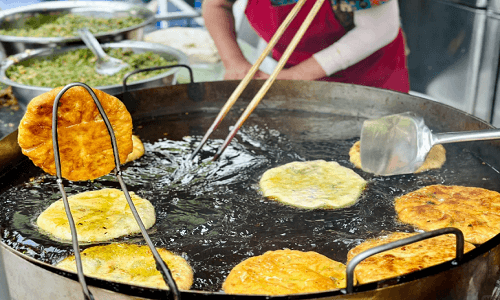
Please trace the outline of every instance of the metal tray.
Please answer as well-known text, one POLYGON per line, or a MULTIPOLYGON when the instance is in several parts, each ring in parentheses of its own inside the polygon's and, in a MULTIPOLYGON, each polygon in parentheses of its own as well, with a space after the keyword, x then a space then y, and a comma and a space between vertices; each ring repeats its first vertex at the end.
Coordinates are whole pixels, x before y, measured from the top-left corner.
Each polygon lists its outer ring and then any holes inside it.
MULTIPOLYGON (((6 77, 6 70, 12 65, 34 57, 44 57, 77 49, 86 48, 86 46, 72 46, 74 47, 51 48, 44 48, 18 54, 11 56, 3 61, 0 68, 0 82, 6 85, 11 86, 14 94, 19 102, 26 104, 33 98, 45 92, 52 90, 54 88, 45 87, 24 85, 11 80, 6 77)), ((109 48, 129 48, 138 53, 151 51, 166 58, 173 56, 177 58, 179 64, 188 64, 188 58, 184 53, 174 48, 165 45, 129 40, 116 43, 110 43, 102 45, 104 49, 109 48)), ((129 90, 143 89, 175 84, 176 80, 175 76, 180 68, 172 68, 159 75, 146 79, 128 83, 129 90)), ((94 87, 107 93, 113 95, 123 92, 123 84, 114 84, 116 85, 98 86, 94 87)))

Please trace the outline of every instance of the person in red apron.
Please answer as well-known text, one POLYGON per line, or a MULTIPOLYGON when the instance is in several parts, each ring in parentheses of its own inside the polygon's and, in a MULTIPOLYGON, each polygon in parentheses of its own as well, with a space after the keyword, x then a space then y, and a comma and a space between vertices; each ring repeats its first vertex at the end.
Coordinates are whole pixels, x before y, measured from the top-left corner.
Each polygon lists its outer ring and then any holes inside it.
MULTIPOLYGON (((326 0, 287 62, 283 70, 278 74, 277 79, 298 80, 313 80, 332 81, 376 87, 407 93, 409 89, 409 79, 405 51, 405 44, 402 31, 400 27, 399 10, 397 0, 326 0)), ((214 40, 226 70, 224 79, 242 79, 252 66, 244 57, 237 43, 232 5, 234 0, 204 0, 202 8, 206 27, 214 40)), ((268 42, 292 9, 296 0, 248 0, 245 12, 250 24, 258 35, 268 42)), ((316 0, 307 0, 273 49, 272 55, 274 59, 279 60, 314 4, 316 0)), ((258 71, 254 78, 261 79, 269 78, 268 74, 258 71)))

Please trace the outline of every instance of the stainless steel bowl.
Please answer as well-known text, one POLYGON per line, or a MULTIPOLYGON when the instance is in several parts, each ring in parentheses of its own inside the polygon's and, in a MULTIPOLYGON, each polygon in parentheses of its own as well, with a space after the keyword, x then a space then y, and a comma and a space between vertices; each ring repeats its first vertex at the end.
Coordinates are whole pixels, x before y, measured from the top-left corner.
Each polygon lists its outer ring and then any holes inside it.
MULTIPOLYGON (((54 89, 50 87, 32 86, 21 84, 11 80, 6 75, 6 70, 12 65, 33 57, 43 57, 58 54, 77 49, 86 48, 86 46, 72 46, 74 47, 52 48, 44 48, 25 52, 13 55, 2 61, 0 71, 0 82, 11 87, 14 94, 20 103, 27 104, 33 98, 43 93, 54 89)), ((150 51, 168 59, 173 56, 178 60, 178 64, 188 65, 188 58, 184 53, 174 48, 165 45, 136 41, 127 40, 116 43, 108 43, 102 45, 104 49, 109 48, 126 48, 130 49, 136 53, 141 53, 150 51)), ((129 90, 158 87, 162 86, 175 84, 176 80, 176 74, 180 68, 165 69, 165 72, 150 78, 132 82, 128 80, 127 85, 129 90)), ((117 85, 97 86, 92 87, 113 95, 123 92, 123 84, 115 84, 117 85)))
MULTIPOLYGON (((135 5, 126 2, 94 1, 48 1, 22 7, 0 11, 0 28, 4 28, 9 27, 18 28, 22 27, 27 18, 31 17, 38 14, 56 13, 69 13, 95 17, 112 18, 130 16, 139 17, 145 21, 140 24, 122 29, 95 35, 98 40, 102 43, 117 42, 123 40, 142 40, 145 26, 155 21, 155 13, 145 7, 135 5)), ((34 49, 59 46, 61 47, 84 43, 79 36, 71 37, 24 37, 0 35, 0 49, 7 56, 23 52, 28 49, 34 49)))

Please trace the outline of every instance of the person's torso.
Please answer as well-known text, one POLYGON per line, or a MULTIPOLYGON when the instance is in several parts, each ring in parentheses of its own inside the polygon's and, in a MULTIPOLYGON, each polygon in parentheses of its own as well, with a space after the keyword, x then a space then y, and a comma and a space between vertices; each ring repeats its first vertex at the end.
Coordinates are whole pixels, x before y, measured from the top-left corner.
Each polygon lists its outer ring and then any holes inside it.
MULTIPOLYGON (((287 66, 295 65, 308 58, 313 54, 327 47, 345 35, 346 31, 335 18, 329 0, 326 0, 287 62, 287 66)), ((294 4, 278 6, 273 6, 270 0, 249 0, 245 12, 250 23, 255 30, 264 40, 269 41, 293 8, 294 4)), ((290 24, 273 50, 273 57, 279 59, 284 52, 308 14, 315 2, 316 1, 307 1, 290 24)))
MULTIPOLYGON (((408 93, 409 87, 407 73, 403 39, 401 31, 397 38, 389 44, 358 63, 321 80, 342 82, 387 88, 408 93), (394 76, 400 76, 401 80, 394 76), (395 75, 394 72, 400 73, 395 75)), ((302 38, 286 63, 285 68, 293 66, 309 58, 315 53, 324 49, 336 42, 346 34, 350 28, 336 16, 329 0, 326 0, 302 38)), ((248 0, 245 13, 252 27, 265 41, 269 41, 293 8, 294 4, 275 6, 271 5, 271 0, 248 0)), ((274 59, 279 60, 315 3, 315 0, 307 0, 294 19, 287 28, 274 48, 272 54, 274 59)))

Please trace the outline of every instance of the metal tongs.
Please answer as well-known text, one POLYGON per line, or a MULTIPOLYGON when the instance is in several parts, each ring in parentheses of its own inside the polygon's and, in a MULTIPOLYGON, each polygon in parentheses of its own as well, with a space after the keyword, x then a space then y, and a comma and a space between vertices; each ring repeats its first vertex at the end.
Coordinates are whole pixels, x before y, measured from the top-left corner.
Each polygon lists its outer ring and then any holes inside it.
POLYGON ((426 126, 423 118, 412 112, 406 112, 404 113, 386 116, 378 119, 366 120, 363 124, 360 140, 360 149, 362 170, 383 176, 412 173, 415 172, 424 162, 428 153, 433 146, 439 144, 470 141, 500 139, 500 129, 442 133, 434 133, 426 126))
MULTIPOLYGON (((282 69, 321 7, 325 0, 316 0, 316 2, 283 54, 276 67, 272 73, 247 107, 213 158, 214 161, 218 159, 234 137, 243 124, 260 102, 275 80, 278 74, 282 69)), ((300 9, 304 4, 306 0, 299 0, 287 16, 252 67, 231 95, 206 133, 197 147, 191 155, 191 160, 195 157, 207 141, 209 137, 229 111, 255 74, 264 60, 275 45, 291 22, 295 17, 300 9)))
POLYGON ((78 279, 82 287, 85 299, 94 299, 86 283, 83 270, 75 224, 71 213, 69 203, 64 188, 63 184, 59 151, 57 128, 58 112, 59 101, 63 94, 69 89, 76 86, 84 87, 92 97, 98 109, 110 135, 115 162, 115 167, 114 172, 126 197, 128 204, 145 240, 153 255, 156 262, 156 268, 162 275, 169 288, 169 291, 175 300, 180 299, 180 293, 170 271, 165 263, 160 256, 151 240, 130 196, 126 186, 121 176, 120 164, 117 143, 111 124, 99 100, 93 90, 87 85, 83 83, 72 83, 65 86, 57 95, 54 101, 52 116, 52 132, 54 156, 57 179, 56 181, 61 192, 66 213, 69 222, 72 238, 72 244, 75 255, 75 259, 77 270, 78 279))

